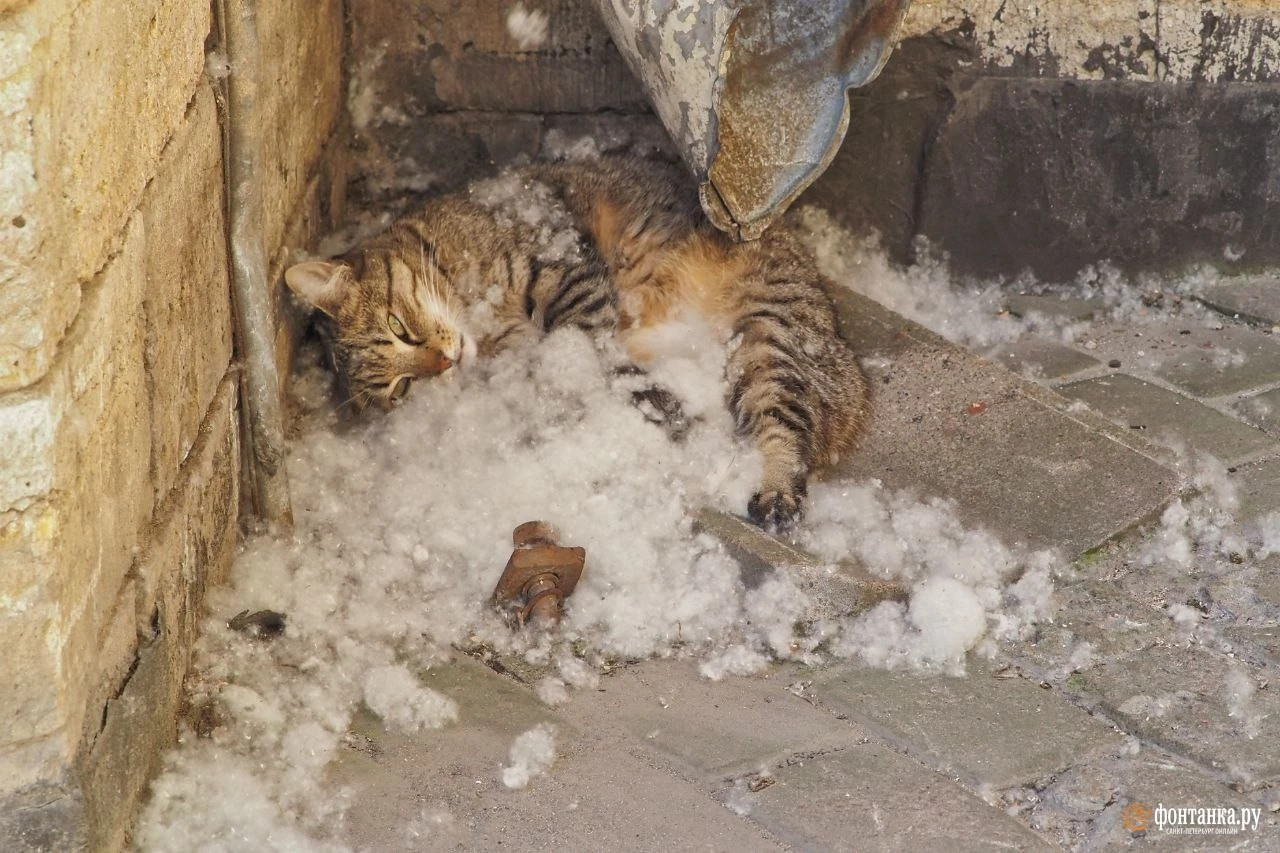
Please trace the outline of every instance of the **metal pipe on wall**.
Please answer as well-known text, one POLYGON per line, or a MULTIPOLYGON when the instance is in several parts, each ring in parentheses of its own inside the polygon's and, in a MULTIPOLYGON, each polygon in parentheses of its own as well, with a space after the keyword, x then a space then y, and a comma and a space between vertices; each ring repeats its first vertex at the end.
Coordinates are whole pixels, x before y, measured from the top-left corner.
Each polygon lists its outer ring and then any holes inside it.
POLYGON ((292 524, 291 502, 285 467, 285 443, 279 372, 274 344, 275 320, 264 238, 264 215, 260 167, 261 129, 255 121, 260 82, 260 47, 257 33, 256 0, 216 0, 215 11, 222 44, 231 72, 226 79, 225 97, 219 99, 224 141, 224 169, 228 215, 228 246, 237 359, 241 364, 241 414, 243 429, 244 480, 254 515, 266 522, 292 524))

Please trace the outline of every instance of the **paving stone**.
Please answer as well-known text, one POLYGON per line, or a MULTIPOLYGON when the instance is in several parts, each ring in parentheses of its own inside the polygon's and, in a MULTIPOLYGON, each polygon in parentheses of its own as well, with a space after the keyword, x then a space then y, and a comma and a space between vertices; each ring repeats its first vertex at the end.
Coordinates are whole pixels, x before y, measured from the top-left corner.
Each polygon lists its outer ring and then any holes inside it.
POLYGON ((1157 750, 1144 749, 1126 774, 1114 802, 1099 820, 1090 849, 1102 849, 1102 845, 1121 845, 1128 841, 1136 841, 1143 846, 1163 851, 1250 850, 1275 850, 1276 819, 1264 806, 1261 810, 1258 830, 1247 833, 1219 836, 1173 834, 1153 825, 1144 831, 1134 832, 1124 824, 1125 810, 1137 802, 1154 809, 1162 805, 1168 808, 1259 808, 1259 804, 1205 774, 1184 766, 1157 750))
POLYGON ((1031 663, 1038 671, 1039 676, 1057 681, 1069 678, 1072 657, 1086 641, 1090 646, 1092 661, 1112 660, 1152 646, 1166 634, 1165 617, 1123 592, 1112 582, 1087 580, 1058 588, 1055 594, 1057 611, 1052 622, 1041 626, 1034 638, 1008 650, 1021 663, 1031 663))
POLYGON ((774 772, 774 783, 756 792, 740 787, 721 793, 730 807, 743 811, 791 847, 802 850, 916 850, 989 851, 994 849, 1045 850, 1053 849, 1014 819, 902 755, 876 743, 865 743, 827 754, 809 757, 774 772))
POLYGON ((654 849, 780 850, 760 828, 724 809, 705 789, 676 777, 633 755, 633 748, 612 729, 572 724, 534 699, 530 691, 466 658, 425 673, 424 683, 455 698, 460 704, 459 721, 441 730, 409 735, 385 729, 373 714, 360 714, 347 747, 330 767, 331 783, 348 788, 352 799, 343 830, 347 844, 363 850, 408 849, 654 849), (554 725, 557 757, 551 769, 522 790, 507 790, 500 779, 514 737, 540 721, 554 725))
POLYGON ((1004 299, 1004 306, 1009 312, 1020 317, 1025 317, 1031 314, 1038 314, 1052 319, 1070 321, 1081 321, 1091 319, 1106 306, 1101 298, 1082 299, 1063 295, 1011 294, 1004 299))
POLYGON ((459 715, 467 720, 468 728, 484 728, 498 736, 512 738, 540 723, 555 722, 563 725, 549 707, 539 701, 529 689, 520 686, 513 679, 501 676, 483 664, 471 658, 459 657, 446 666, 436 667, 419 674, 424 685, 453 699, 459 704, 459 715))
POLYGON ((1280 387, 1241 400, 1235 405, 1235 409, 1244 421, 1275 436, 1280 437, 1280 387))
MULTIPOLYGON (((1163 831, 1154 825, 1135 831, 1125 825, 1126 811, 1138 803, 1151 809, 1188 807, 1259 808, 1259 804, 1231 789, 1220 780, 1173 755, 1157 748, 1141 747, 1136 754, 1126 754, 1105 762, 1077 767, 1055 779, 1035 797, 1030 814, 1026 816, 1033 828, 1055 837, 1065 849, 1098 850, 1132 845, 1165 850, 1191 850, 1222 849, 1222 839, 1179 835, 1163 831)), ((1266 847, 1248 844, 1249 837, 1265 844, 1274 824, 1263 808, 1259 832, 1243 839, 1247 845, 1238 849, 1260 850, 1266 847)), ((1129 820, 1136 825, 1140 814, 1130 811, 1129 820)), ((1242 836, 1233 836, 1228 846, 1240 844, 1242 836)))
POLYGON ((1088 750, 1114 749, 1124 740, 1120 734, 1058 695, 1020 677, 996 677, 989 666, 972 660, 965 678, 849 667, 817 676, 808 691, 822 705, 842 713, 928 763, 979 787, 1006 788, 1046 778, 1070 765, 1088 750))
POLYGON ((834 571, 824 562, 796 547, 767 534, 746 520, 714 509, 704 508, 697 515, 698 527, 720 539, 739 563, 745 583, 752 587, 761 582, 778 567, 786 567, 789 577, 814 601, 814 618, 835 617, 864 612, 884 600, 906 601, 907 591, 901 583, 876 577, 861 566, 849 561, 841 562, 834 571))
POLYGON ((1011 343, 1001 345, 986 355, 989 359, 1020 375, 1051 380, 1056 379, 1098 366, 1099 362, 1094 358, 1057 342, 1035 338, 1028 338, 1011 343))
POLYGON ((1233 460, 1273 445, 1274 440, 1261 431, 1233 419, 1195 400, 1124 374, 1116 374, 1067 384, 1057 388, 1061 393, 1081 401, 1122 425, 1143 430, 1156 439, 1166 434, 1226 461, 1233 460))
POLYGON ((1280 277, 1274 274, 1230 279, 1207 289, 1197 296, 1201 301, 1222 313, 1252 322, 1280 325, 1280 277))
POLYGON ((866 733, 787 691, 787 685, 807 671, 799 667, 779 667, 766 676, 711 682, 699 676, 695 665, 651 662, 625 668, 601 682, 601 690, 578 694, 570 705, 575 719, 608 720, 608 725, 620 726, 635 742, 674 761, 680 770, 691 770, 694 778, 722 779, 778 763, 793 754, 818 751, 851 744, 866 733))
POLYGON ((1257 683, 1258 671, 1201 647, 1177 648, 1159 645, 1125 658, 1099 665, 1080 674, 1083 690, 1100 698, 1103 709, 1130 732, 1173 752, 1191 758, 1249 788, 1280 777, 1280 752, 1268 746, 1280 741, 1280 697, 1275 689, 1258 689, 1248 707, 1257 727, 1255 737, 1248 737, 1243 720, 1229 717, 1225 678, 1233 668, 1239 667, 1257 683))
POLYGON ((1221 329, 1193 329, 1187 340, 1188 346, 1176 351, 1157 368, 1157 375, 1196 396, 1213 397, 1234 394, 1280 381, 1280 342, 1276 337, 1248 327, 1229 325, 1221 329))
MULTIPOLYGON (((1260 626, 1230 626, 1222 631, 1223 636, 1230 644, 1232 652, 1243 658, 1258 656, 1264 658, 1269 665, 1280 670, 1280 625, 1273 624, 1260 626)), ((1270 590, 1259 589, 1258 593, 1266 597, 1273 605, 1280 606, 1280 584, 1273 581, 1270 590)), ((1280 570, 1280 561, 1274 561, 1273 572, 1280 570)))
POLYGON ((1233 474, 1233 480, 1236 484, 1240 505, 1236 515, 1243 520, 1252 519, 1280 509, 1280 457, 1240 466, 1233 474))
MULTIPOLYGON (((959 517, 966 525, 987 527, 1006 542, 1058 548, 1068 556, 1082 553, 1157 510, 1176 489, 1178 478, 1162 465, 1127 447, 1102 430, 1061 410, 1061 398, 903 321, 874 383, 873 413, 864 442, 841 465, 835 476, 880 479, 887 487, 955 500, 959 517), (975 402, 986 407, 971 415, 975 402)), ((858 303, 851 296, 841 312, 858 311, 858 303)))

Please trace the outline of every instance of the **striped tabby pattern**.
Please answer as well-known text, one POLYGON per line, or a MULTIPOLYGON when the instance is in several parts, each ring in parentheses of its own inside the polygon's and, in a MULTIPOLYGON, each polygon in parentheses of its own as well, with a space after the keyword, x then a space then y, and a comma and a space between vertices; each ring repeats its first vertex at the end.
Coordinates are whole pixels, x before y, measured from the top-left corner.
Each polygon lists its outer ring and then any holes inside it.
POLYGON ((476 357, 530 340, 566 324, 615 333, 636 366, 651 360, 643 333, 684 309, 693 309, 730 342, 727 401, 740 432, 753 437, 765 460, 762 481, 748 508, 752 520, 770 530, 786 530, 800 517, 809 473, 833 463, 856 440, 868 412, 866 382, 852 352, 837 333, 835 311, 812 260, 785 227, 775 225, 760 241, 737 245, 705 222, 683 176, 670 165, 640 160, 604 159, 593 162, 530 165, 439 199, 339 259, 295 265, 285 276, 292 291, 315 308, 346 399, 356 408, 393 405, 416 380, 438 375, 476 357))

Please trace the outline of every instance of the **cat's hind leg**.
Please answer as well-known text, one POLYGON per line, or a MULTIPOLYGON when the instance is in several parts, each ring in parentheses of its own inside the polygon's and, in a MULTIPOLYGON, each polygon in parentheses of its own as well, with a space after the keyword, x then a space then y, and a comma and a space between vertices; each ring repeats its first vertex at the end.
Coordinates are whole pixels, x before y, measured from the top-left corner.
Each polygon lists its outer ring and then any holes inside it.
POLYGON ((835 331, 833 314, 821 290, 807 283, 795 282, 755 288, 748 286, 744 309, 734 326, 741 340, 726 366, 730 383, 729 407, 740 432, 753 437, 764 461, 760 487, 748 503, 748 513, 753 522, 774 533, 788 530, 802 517, 808 477, 814 470, 833 463, 838 455, 852 446, 866 417, 867 393, 865 382, 853 353, 835 331))
POLYGON ((792 347, 783 338, 785 333, 772 333, 757 326, 745 330, 740 344, 730 357, 728 364, 730 383, 729 407, 740 433, 752 436, 762 456, 763 466, 760 488, 749 501, 748 514, 752 521, 771 532, 782 532, 792 528, 802 515, 808 475, 814 460, 815 416, 805 384, 804 372, 797 364, 792 347))

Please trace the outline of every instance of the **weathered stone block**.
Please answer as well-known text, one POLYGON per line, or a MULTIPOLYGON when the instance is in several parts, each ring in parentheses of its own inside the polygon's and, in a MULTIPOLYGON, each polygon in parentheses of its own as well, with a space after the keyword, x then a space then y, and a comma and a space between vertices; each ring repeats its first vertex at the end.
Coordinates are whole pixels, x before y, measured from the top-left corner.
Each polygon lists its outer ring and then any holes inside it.
POLYGON ((58 345, 79 308, 81 284, 93 277, 120 246, 119 235, 147 182, 155 172, 166 140, 180 123, 204 63, 204 43, 210 27, 209 4, 166 3, 161 0, 83 0, 77 3, 37 0, 0 21, 0 144, 6 154, 0 166, 0 313, 0 391, 29 385, 50 369, 58 345))
POLYGON ((986 527, 1007 543, 1056 548, 1066 555, 1080 554, 1161 507, 1177 487, 1177 476, 1149 458, 1120 445, 1113 437, 1067 414, 1042 389, 921 329, 898 315, 873 307, 866 298, 845 290, 839 299, 840 323, 860 353, 886 358, 891 363, 879 370, 873 400, 876 412, 859 452, 842 461, 837 475, 880 479, 889 489, 910 488, 921 494, 954 499, 958 516, 966 525, 986 527), (975 402, 987 405, 979 414, 970 413, 975 402))
POLYGON ((200 604, 207 586, 224 578, 234 552, 238 505, 238 435, 234 377, 222 381, 168 503, 158 512, 154 534, 139 563, 137 600, 121 608, 121 619, 135 625, 139 642, 134 665, 101 710, 97 708, 79 757, 91 850, 121 848, 133 814, 158 763, 161 754, 173 741, 183 679, 201 615, 200 604))
POLYGON ((894 50, 879 77, 867 86, 849 91, 850 117, 847 133, 829 168, 802 194, 796 205, 814 204, 828 211, 838 222, 857 233, 877 232, 884 248, 896 262, 911 260, 912 242, 917 230, 919 173, 933 140, 956 99, 948 83, 958 66, 974 62, 976 49, 957 38, 907 38, 894 50))
POLYGON ((1099 366, 1099 361, 1070 347, 1048 340, 1028 338, 1013 343, 1000 345, 986 356, 991 360, 1017 373, 1045 379, 1057 379, 1099 366))
POLYGON ((195 638, 197 612, 207 587, 223 579, 235 544, 239 499, 239 444, 236 376, 229 374, 220 382, 196 441, 181 468, 175 488, 171 490, 166 502, 157 509, 151 539, 138 563, 137 621, 141 635, 153 632, 157 623, 170 631, 181 630, 186 649, 195 638))
POLYGON ((88 844, 87 828, 84 819, 84 803, 75 780, 64 776, 57 781, 29 787, 15 793, 0 793, 0 843, 6 851, 68 851, 85 849, 88 844))
MULTIPOLYGON (((6 720, 5 743, 0 745, 0 768, 6 771, 4 778, 22 782, 40 778, 57 755, 52 753, 36 768, 19 765, 10 759, 9 751, 25 742, 52 736, 58 732, 65 716, 60 707, 57 684, 61 674, 58 650, 60 620, 56 606, 49 601, 22 602, 23 610, 6 612, 0 619, 0 641, 6 651, 6 667, 0 675, 0 690, 4 695, 0 702, 0 711, 6 720)), ((30 758, 23 749, 21 757, 26 760, 30 758)))
POLYGON ((949 252, 956 269, 990 277, 1028 268, 1047 280, 1069 280, 1084 266, 1108 258, 1125 269, 1178 268, 1199 260, 1231 268, 1231 257, 1252 265, 1280 262, 1280 220, 1270 212, 1280 186, 1280 86, 1273 84, 1220 84, 1194 87, 1155 83, 982 78, 956 93, 956 104, 929 150, 919 204, 918 231, 949 252))
POLYGON ((1225 314, 1251 322, 1269 325, 1280 325, 1280 275, 1272 274, 1229 279, 1214 285, 1197 294, 1197 298, 1205 304, 1225 314))
POLYGON ((847 746, 857 741, 864 732, 785 690, 790 681, 804 677, 807 671, 791 668, 756 677, 714 683, 699 677, 695 666, 675 665, 668 661, 641 664, 619 671, 594 694, 575 698, 575 712, 606 719, 624 729, 633 741, 657 753, 691 778, 714 782, 784 762, 789 756, 847 746), (731 716, 720 712, 725 704, 733 707, 731 716))
POLYGON ((1239 411, 1240 417, 1245 422, 1280 438, 1280 388, 1272 388, 1272 390, 1246 398, 1235 405, 1235 411, 1239 411))
POLYGON ((191 447, 214 393, 230 362, 232 345, 230 295, 226 249, 220 133, 212 91, 202 83, 183 124, 166 149, 160 171, 148 188, 140 210, 146 238, 146 287, 142 302, 146 315, 146 373, 151 392, 149 416, 152 437, 150 466, 156 502, 162 501, 176 479, 179 467, 191 447))
POLYGON ((960 677, 884 671, 869 668, 845 669, 818 676, 810 690, 821 705, 846 713, 856 721, 937 767, 974 785, 1000 789, 1047 778, 1076 761, 1086 751, 1116 748, 1124 739, 1109 726, 1097 720, 1059 696, 1024 679, 996 677, 987 666, 971 661, 968 676, 960 677))
POLYGON ((527 9, 545 12, 548 18, 547 40, 541 45, 522 47, 507 31, 506 19, 511 3, 458 0, 358 0, 352 8, 351 97, 352 116, 358 130, 378 121, 400 122, 434 112, 465 110, 523 111, 544 113, 585 112, 607 109, 648 111, 648 103, 639 85, 614 47, 590 0, 541 0, 524 4, 527 9))
POLYGON ((1267 672, 1196 646, 1181 648, 1157 646, 1080 673, 1083 690, 1098 697, 1109 716, 1142 739, 1202 763, 1249 790, 1280 776, 1280 755, 1264 746, 1280 736, 1280 717, 1274 691, 1257 688, 1269 678, 1267 672), (1229 676, 1236 669, 1256 690, 1247 701, 1232 700, 1229 676))
POLYGON ((914 0, 903 24, 903 35, 961 34, 977 48, 976 61, 989 73, 1021 73, 1068 78, 1201 81, 1280 80, 1280 31, 1271 6, 1264 0, 1074 0, 1049 3, 1009 3, 998 0, 914 0))
MULTIPOLYGON (((41 416, 40 433, 50 436, 41 460, 47 480, 30 482, 46 493, 23 495, 19 512, 11 512, 0 543, 0 575, 23 579, 0 602, 0 620, 15 624, 31 619, 23 634, 39 631, 45 641, 8 661, 22 689, 0 692, 0 716, 6 720, 5 745, 56 732, 67 754, 78 735, 98 643, 105 619, 131 563, 152 505, 147 473, 149 431, 137 427, 148 419, 142 364, 141 286, 143 281, 141 228, 129 227, 120 253, 85 293, 84 306, 50 373, 37 386, 0 398, 0 409, 41 416)), ((0 435, 0 446, 19 446, 26 436, 21 417, 4 417, 0 422, 18 428, 18 435, 0 435)))
POLYGON ((1208 335, 1197 330, 1186 339, 1190 345, 1165 358, 1157 370, 1159 376, 1197 396, 1204 397, 1225 396, 1280 381, 1280 341, 1274 336, 1249 327, 1227 326, 1208 335))
POLYGON ((343 3, 337 0, 279 0, 259 5, 258 24, 261 53, 261 84, 256 116, 241 117, 260 128, 261 148, 261 175, 264 204, 264 242, 269 253, 282 244, 290 222, 342 114, 343 3))
POLYGON ((799 758, 775 772, 776 782, 754 793, 743 790, 729 790, 723 795, 730 806, 744 812, 792 849, 883 851, 908 849, 986 852, 993 849, 1044 851, 1054 849, 1011 817, 952 784, 951 780, 880 744, 872 742, 851 746, 840 751, 799 758))
POLYGON ((1274 441, 1264 433, 1231 418, 1193 399, 1123 374, 1115 374, 1063 385, 1058 390, 1065 395, 1080 400, 1124 427, 1146 431, 1154 437, 1172 437, 1226 461, 1230 461, 1270 445, 1274 441))

